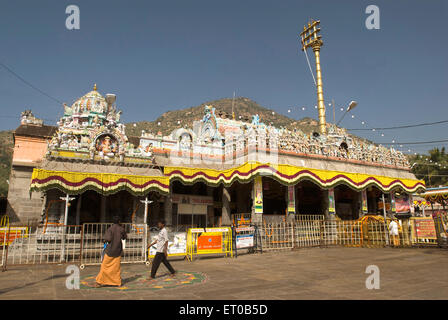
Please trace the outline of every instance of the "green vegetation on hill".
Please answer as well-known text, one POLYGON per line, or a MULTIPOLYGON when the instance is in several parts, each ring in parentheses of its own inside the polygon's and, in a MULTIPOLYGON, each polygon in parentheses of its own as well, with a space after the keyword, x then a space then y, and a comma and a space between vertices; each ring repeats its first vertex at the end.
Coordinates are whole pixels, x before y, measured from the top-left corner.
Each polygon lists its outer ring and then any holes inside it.
POLYGON ((445 147, 441 148, 443 149, 435 148, 429 151, 429 155, 421 155, 411 156, 409 160, 412 167, 412 171, 418 179, 423 179, 427 187, 435 187, 444 186, 448 185, 448 155, 446 152, 445 147))
POLYGON ((8 185, 7 181, 9 178, 12 158, 13 148, 13 138, 12 131, 0 131, 0 196, 6 196, 8 191, 8 185))

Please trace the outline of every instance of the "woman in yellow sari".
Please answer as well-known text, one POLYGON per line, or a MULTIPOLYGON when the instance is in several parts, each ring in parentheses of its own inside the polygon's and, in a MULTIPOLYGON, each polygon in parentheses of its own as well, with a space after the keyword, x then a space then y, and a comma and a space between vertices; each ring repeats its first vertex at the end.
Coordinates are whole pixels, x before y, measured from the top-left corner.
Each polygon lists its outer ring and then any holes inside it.
POLYGON ((105 252, 100 271, 96 278, 96 286, 99 287, 107 285, 112 286, 121 286, 122 283, 121 278, 121 256, 123 252, 122 244, 122 240, 125 240, 127 236, 123 226, 120 225, 120 218, 116 215, 113 219, 114 224, 105 232, 104 240, 108 243, 105 252))

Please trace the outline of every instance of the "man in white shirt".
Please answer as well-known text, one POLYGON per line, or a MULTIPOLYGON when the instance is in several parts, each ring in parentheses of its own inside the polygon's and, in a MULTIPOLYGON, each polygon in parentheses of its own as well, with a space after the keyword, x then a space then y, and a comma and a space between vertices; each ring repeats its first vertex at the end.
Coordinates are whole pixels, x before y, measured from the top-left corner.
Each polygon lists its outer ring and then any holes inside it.
POLYGON ((398 246, 399 244, 399 235, 398 222, 397 224, 396 220, 391 220, 390 224, 389 225, 389 232, 392 239, 393 246, 398 246))
POLYGON ((166 230, 164 221, 159 221, 158 226, 160 230, 156 240, 152 243, 150 245, 148 248, 153 246, 153 245, 157 244, 156 250, 156 254, 153 260, 151 272, 150 279, 155 279, 155 276, 159 267, 162 262, 167 268, 170 272, 173 277, 175 274, 175 270, 168 261, 167 258, 168 240, 169 242, 168 235, 167 230, 166 230))

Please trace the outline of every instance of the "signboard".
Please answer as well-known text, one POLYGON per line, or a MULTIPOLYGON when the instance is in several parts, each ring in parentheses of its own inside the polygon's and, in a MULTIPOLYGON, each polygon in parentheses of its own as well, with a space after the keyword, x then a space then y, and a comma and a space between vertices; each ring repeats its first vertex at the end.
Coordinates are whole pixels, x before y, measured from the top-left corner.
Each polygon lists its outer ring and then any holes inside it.
MULTIPOLYGON (((168 245, 168 255, 186 255, 187 249, 186 233, 184 232, 173 232, 175 233, 170 232, 168 235, 169 240, 168 245)), ((156 245, 152 247, 151 246, 149 253, 150 256, 154 256, 156 253, 156 245)), ((151 243, 157 239, 157 234, 152 234, 151 233, 150 238, 151 243)))
POLYGON ((252 248, 254 245, 254 234, 247 234, 245 235, 237 235, 236 238, 236 248, 239 249, 248 248, 252 248))
POLYGON ((437 238, 434 221, 432 218, 421 218, 415 219, 414 222, 415 230, 417 237, 418 238, 433 239, 437 239, 437 238))
POLYGON ((409 197, 408 195, 403 195, 402 197, 395 199, 395 204, 396 212, 399 213, 401 212, 406 213, 411 211, 411 209, 409 197))
POLYGON ((254 203, 255 213, 263 213, 263 191, 262 178, 261 176, 257 176, 254 180, 254 193, 255 191, 254 198, 254 203))
POLYGON ((201 234, 198 238, 197 245, 197 250, 198 252, 203 251, 218 250, 222 250, 222 234, 216 235, 201 234))
POLYGON ((362 211, 363 213, 367 213, 368 211, 367 196, 367 192, 368 191, 364 190, 362 192, 362 211))
POLYGON ((209 196, 204 196, 188 195, 176 194, 172 194, 171 198, 173 203, 180 204, 201 205, 212 205, 214 204, 213 197, 209 196))
POLYGON ((288 186, 288 214, 295 214, 295 190, 294 186, 288 186))
POLYGON ((332 188, 333 189, 329 189, 328 193, 329 203, 329 209, 328 209, 330 214, 335 214, 335 202, 334 193, 334 189, 332 188))
POLYGON ((234 230, 238 233, 245 232, 255 232, 255 228, 252 226, 244 226, 240 227, 238 227, 234 230))
POLYGON ((206 215, 207 213, 207 207, 206 205, 202 205, 190 204, 179 203, 178 206, 177 214, 182 215, 206 215))
POLYGON ((0 245, 10 244, 16 239, 29 236, 28 235, 28 228, 26 227, 4 227, 0 228, 0 245))
POLYGON ((229 227, 220 227, 218 228, 189 228, 187 236, 187 255, 192 260, 195 255, 206 254, 218 254, 233 255, 232 229, 229 227))
POLYGON ((189 229, 191 233, 195 233, 212 232, 229 232, 229 228, 224 227, 222 228, 191 228, 189 229))

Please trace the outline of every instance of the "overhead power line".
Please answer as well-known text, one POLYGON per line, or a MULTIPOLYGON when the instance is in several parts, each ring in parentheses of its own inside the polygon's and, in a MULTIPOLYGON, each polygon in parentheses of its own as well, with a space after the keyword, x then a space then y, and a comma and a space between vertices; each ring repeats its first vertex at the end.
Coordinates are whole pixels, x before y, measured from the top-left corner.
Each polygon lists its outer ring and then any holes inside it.
POLYGON ((406 125, 390 127, 385 127, 365 128, 352 128, 346 130, 357 131, 362 131, 381 130, 390 130, 397 129, 410 128, 423 126, 427 126, 445 123, 448 123, 448 120, 441 120, 443 121, 432 122, 409 125, 406 125))
POLYGON ((35 86, 19 75, 10 68, 4 64, 5 63, 0 62, 0 66, 1 66, 6 70, 17 78, 28 86, 45 96, 51 99, 61 105, 64 103, 58 99, 53 97, 35 86))
POLYGON ((411 142, 396 142, 392 143, 380 142, 377 144, 392 145, 404 145, 421 144, 426 144, 439 143, 448 142, 448 139, 444 140, 439 140, 429 141, 411 142))

